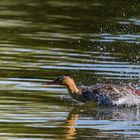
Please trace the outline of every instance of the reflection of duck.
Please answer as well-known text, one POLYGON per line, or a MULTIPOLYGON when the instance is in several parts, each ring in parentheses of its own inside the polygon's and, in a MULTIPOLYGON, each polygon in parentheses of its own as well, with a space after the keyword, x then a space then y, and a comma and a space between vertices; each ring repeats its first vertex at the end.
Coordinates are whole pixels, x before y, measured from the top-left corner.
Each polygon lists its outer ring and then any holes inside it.
POLYGON ((77 106, 70 111, 68 116, 68 120, 74 119, 73 115, 74 116, 79 116, 74 118, 76 119, 74 120, 82 120, 86 118, 88 119, 86 120, 126 120, 124 121, 133 120, 131 121, 136 120, 140 120, 140 116, 139 109, 135 107, 131 108, 109 108, 103 107, 105 108, 100 107, 94 108, 90 107, 92 108, 86 107, 85 105, 81 105, 83 106, 77 107, 77 106))
POLYGON ((131 132, 135 132, 134 133, 139 130, 139 126, 140 116, 139 109, 134 107, 130 108, 121 108, 117 107, 113 108, 101 107, 95 107, 95 108, 87 106, 87 104, 82 105, 78 106, 77 106, 72 109, 69 113, 67 119, 67 126, 65 123, 65 128, 67 128, 67 136, 66 134, 67 139, 78 136, 79 134, 83 136, 93 136, 91 137, 98 136, 104 136, 106 130, 106 133, 107 136, 114 135, 116 134, 114 132, 122 134, 123 130, 124 131, 124 135, 131 135, 131 132), (81 131, 83 130, 78 128, 82 128, 85 130, 83 131, 81 131), (88 128, 87 131, 84 128, 88 128), (105 130, 105 131, 102 132, 102 130, 105 130), (112 134, 110 133, 113 132, 112 134))
POLYGON ((51 85, 65 85, 67 88, 72 98, 73 98, 81 102, 92 102, 92 101, 97 103, 100 105, 117 105, 122 103, 126 101, 125 97, 130 96, 131 99, 131 96, 136 95, 140 96, 140 91, 135 89, 133 86, 129 85, 120 85, 102 84, 98 84, 91 86, 88 87, 86 86, 77 87, 73 79, 67 76, 61 76, 51 82, 47 82, 44 84, 51 85))

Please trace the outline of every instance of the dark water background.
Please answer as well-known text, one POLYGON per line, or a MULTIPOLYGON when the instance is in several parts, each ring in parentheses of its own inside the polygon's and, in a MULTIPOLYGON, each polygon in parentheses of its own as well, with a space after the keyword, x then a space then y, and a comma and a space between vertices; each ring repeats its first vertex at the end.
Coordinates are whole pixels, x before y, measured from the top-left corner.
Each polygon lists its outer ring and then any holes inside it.
POLYGON ((46 80, 51 80, 60 75, 70 75, 76 80, 79 85, 90 85, 96 83, 108 83, 133 82, 136 87, 140 79, 140 0, 80 0, 1 0, 0 3, 0 139, 17 140, 31 139, 32 140, 49 140, 78 139, 91 140, 89 139, 114 140, 118 139, 131 140, 140 140, 140 116, 138 108, 118 109, 89 107, 80 105, 71 98, 64 87, 54 86, 46 87, 40 84, 46 80))

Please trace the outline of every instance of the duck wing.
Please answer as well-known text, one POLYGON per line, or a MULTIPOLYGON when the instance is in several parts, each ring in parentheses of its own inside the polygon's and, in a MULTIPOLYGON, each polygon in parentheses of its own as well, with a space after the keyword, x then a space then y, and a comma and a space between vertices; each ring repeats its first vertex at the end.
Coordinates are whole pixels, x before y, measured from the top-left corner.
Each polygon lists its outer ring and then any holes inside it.
POLYGON ((98 104, 107 105, 111 105, 109 104, 113 105, 115 101, 119 100, 119 99, 124 97, 130 92, 132 91, 128 88, 128 86, 119 85, 103 84, 98 84, 96 85, 95 85, 87 87, 82 86, 80 89, 82 94, 81 97, 82 95, 82 101, 85 102, 94 101, 98 103, 98 104))

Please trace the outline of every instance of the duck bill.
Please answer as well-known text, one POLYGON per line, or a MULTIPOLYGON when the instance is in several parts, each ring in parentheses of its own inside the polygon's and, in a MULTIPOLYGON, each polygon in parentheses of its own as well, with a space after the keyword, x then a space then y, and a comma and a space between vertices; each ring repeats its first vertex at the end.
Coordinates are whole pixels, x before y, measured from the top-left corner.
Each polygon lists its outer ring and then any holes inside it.
POLYGON ((44 82, 43 85, 57 85, 57 83, 56 83, 52 81, 53 82, 44 82))
POLYGON ((43 85, 63 85, 55 81, 51 81, 53 82, 44 82, 43 85))

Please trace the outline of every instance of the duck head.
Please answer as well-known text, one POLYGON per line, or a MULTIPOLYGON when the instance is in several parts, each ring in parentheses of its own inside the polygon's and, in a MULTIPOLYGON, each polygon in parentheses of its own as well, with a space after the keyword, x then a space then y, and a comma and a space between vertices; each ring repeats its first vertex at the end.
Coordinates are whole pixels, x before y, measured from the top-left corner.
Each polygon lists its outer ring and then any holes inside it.
POLYGON ((60 76, 58 77, 54 80, 50 82, 45 82, 44 85, 63 85, 67 87, 69 92, 71 93, 75 93, 79 92, 79 91, 75 83, 75 82, 71 77, 67 76, 60 76))

